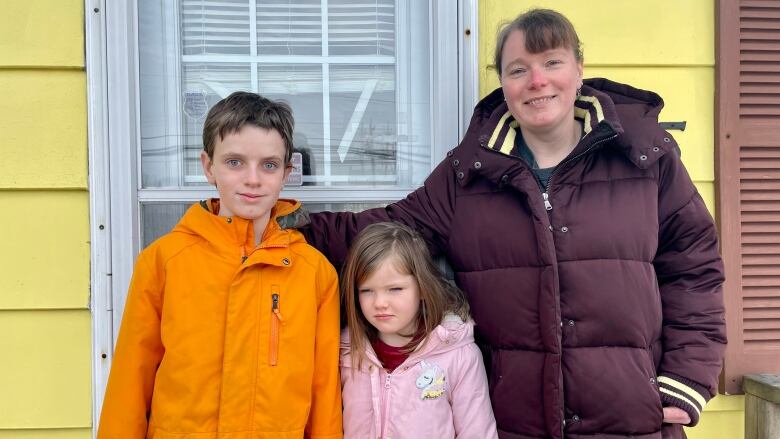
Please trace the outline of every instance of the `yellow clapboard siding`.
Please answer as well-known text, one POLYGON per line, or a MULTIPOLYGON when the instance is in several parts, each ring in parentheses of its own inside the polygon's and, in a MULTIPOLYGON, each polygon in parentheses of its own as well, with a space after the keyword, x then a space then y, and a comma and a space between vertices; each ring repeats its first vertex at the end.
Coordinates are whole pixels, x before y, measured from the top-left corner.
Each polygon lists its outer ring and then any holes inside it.
POLYGON ((659 121, 687 121, 687 126, 684 132, 674 130, 670 131, 681 147, 682 158, 693 180, 714 181, 714 69, 709 67, 644 68, 630 67, 614 67, 606 68, 585 66, 585 77, 605 77, 616 81, 630 84, 635 87, 654 91, 664 99, 664 108, 659 117, 659 121))
POLYGON ((0 217, 0 236, 3 243, 3 250, 0 254, 0 309, 63 308, 87 308, 89 297, 89 197, 87 191, 0 191, 0 203, 6 213, 0 217))
MULTIPOLYGON (((670 131, 681 147, 683 160, 693 180, 714 181, 714 110, 713 106, 714 92, 714 69, 709 67, 591 67, 585 66, 584 77, 604 77, 658 93, 664 100, 665 105, 660 115, 659 121, 687 121, 686 131, 670 131)), ((497 76, 493 73, 489 78, 484 95, 500 85, 497 76)))
POLYGON ((744 396, 740 395, 718 395, 708 403, 703 413, 699 424, 694 428, 685 428, 688 439, 744 439, 744 396))
POLYGON ((5 361, 0 362, 0 388, 3 396, 0 400, 0 429, 91 427, 91 316, 89 310, 53 310, 49 311, 0 311, 0 351, 5 361))
POLYGON ((703 199, 711 215, 715 218, 716 214, 715 203, 715 197, 714 182, 710 181, 694 181, 698 191, 703 199))
POLYGON ((520 13, 534 6, 556 9, 572 21, 583 45, 586 64, 633 65, 714 65, 714 2, 707 0, 649 0, 584 2, 580 0, 539 0, 532 2, 509 0, 479 0, 480 66, 492 65, 498 24, 512 20, 520 13))
POLYGON ((38 70, 0 70, 0 95, 3 99, 0 109, 0 130, 3 134, 2 155, 0 162, 0 188, 38 189, 43 188, 86 188, 88 160, 87 155, 87 132, 86 77, 84 71, 38 70))
POLYGON ((83 0, 3 0, 0 18, 0 67, 84 67, 84 17, 83 0))
POLYGON ((72 429, 52 429, 4 430, 0 429, 0 439, 92 439, 92 430, 89 428, 74 428, 72 429))

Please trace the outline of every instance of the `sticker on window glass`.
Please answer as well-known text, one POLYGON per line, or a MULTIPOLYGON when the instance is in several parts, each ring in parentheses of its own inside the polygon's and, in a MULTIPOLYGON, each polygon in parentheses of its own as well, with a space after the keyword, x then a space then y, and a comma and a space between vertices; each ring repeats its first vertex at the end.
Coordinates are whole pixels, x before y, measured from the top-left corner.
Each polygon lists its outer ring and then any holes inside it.
POLYGON ((303 166, 302 154, 299 152, 293 152, 291 159, 291 164, 292 168, 289 174, 286 182, 286 186, 301 186, 303 183, 303 166))
POLYGON ((183 112, 189 117, 196 120, 200 120, 204 118, 208 111, 208 105, 206 99, 206 93, 203 91, 184 91, 184 99, 183 112))

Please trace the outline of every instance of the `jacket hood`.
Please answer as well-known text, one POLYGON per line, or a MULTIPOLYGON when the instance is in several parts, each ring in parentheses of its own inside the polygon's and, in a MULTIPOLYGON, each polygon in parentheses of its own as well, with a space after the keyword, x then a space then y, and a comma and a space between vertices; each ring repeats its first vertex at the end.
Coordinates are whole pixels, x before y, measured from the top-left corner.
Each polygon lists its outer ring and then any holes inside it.
MULTIPOLYGON (((225 217, 217 215, 219 199, 210 199, 202 201, 191 206, 173 230, 175 232, 201 237, 207 241, 216 248, 225 248, 234 249, 242 246, 246 249, 254 249, 254 229, 252 221, 237 216, 225 217)), ((304 242, 303 236, 295 230, 281 229, 278 221, 280 217, 291 216, 300 209, 300 201, 286 199, 279 199, 272 210, 269 222, 259 247, 287 247, 294 242, 304 242)))
POLYGON ((592 78, 584 82, 583 90, 587 87, 604 96, 611 101, 621 128, 613 145, 622 150, 631 161, 640 168, 645 169, 656 161, 667 152, 672 151, 679 153, 679 147, 670 134, 663 129, 658 122, 659 115, 664 106, 663 99, 656 93, 601 78, 592 78))
MULTIPOLYGON (((662 98, 654 92, 639 89, 602 78, 592 78, 584 80, 581 92, 575 103, 574 116, 583 123, 584 136, 580 144, 592 144, 606 138, 612 141, 607 144, 618 149, 633 163, 641 169, 647 168, 667 152, 677 148, 676 141, 658 125, 658 116, 664 105, 662 98)), ((483 99, 476 107, 465 139, 471 139, 476 135, 477 144, 481 146, 472 156, 462 151, 451 150, 450 156, 457 152, 461 160, 451 160, 456 173, 462 172, 459 182, 464 186, 476 173, 499 182, 502 177, 517 174, 523 166, 519 162, 514 166, 498 159, 495 154, 483 154, 485 150, 498 152, 505 156, 510 154, 515 146, 516 131, 518 124, 509 110, 502 89, 498 88, 483 99), (478 166, 458 167, 464 157, 469 164, 478 166)), ((475 142, 464 141, 461 145, 471 145, 475 142)))
MULTIPOLYGON (((409 357, 405 362, 412 361, 419 357, 432 354, 436 354, 459 348, 467 344, 474 342, 474 322, 471 320, 465 322, 457 315, 448 313, 441 322, 428 336, 409 357)), ((348 328, 344 328, 341 333, 340 354, 342 366, 351 367, 349 331, 348 328)), ((379 360, 370 345, 367 345, 367 357, 370 362, 379 365, 379 360)))

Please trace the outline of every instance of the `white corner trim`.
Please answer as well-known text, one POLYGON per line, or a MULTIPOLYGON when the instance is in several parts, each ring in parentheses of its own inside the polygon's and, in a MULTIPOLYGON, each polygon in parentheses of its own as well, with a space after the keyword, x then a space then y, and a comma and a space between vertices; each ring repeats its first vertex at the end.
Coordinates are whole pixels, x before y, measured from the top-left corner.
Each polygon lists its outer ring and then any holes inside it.
POLYGON ((460 16, 461 55, 459 58, 462 83, 459 95, 460 99, 461 116, 459 126, 459 138, 464 136, 472 115, 473 109, 480 99, 479 88, 479 57, 478 0, 462 0, 459 2, 460 16))
POLYGON ((88 173, 90 240, 90 304, 92 327, 92 413, 93 437, 95 437, 102 405, 104 390, 109 375, 112 352, 111 264, 110 215, 109 152, 108 146, 105 47, 105 0, 85 0, 85 37, 87 92, 88 173))

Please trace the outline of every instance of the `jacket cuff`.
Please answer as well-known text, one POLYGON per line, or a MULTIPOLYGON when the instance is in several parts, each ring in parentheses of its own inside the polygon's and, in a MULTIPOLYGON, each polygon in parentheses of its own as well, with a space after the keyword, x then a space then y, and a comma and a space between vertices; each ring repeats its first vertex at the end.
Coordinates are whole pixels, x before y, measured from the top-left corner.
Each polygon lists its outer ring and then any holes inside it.
POLYGON ((703 386, 695 382, 677 375, 669 374, 664 374, 658 377, 658 381, 660 388, 661 402, 666 406, 672 406, 680 408, 689 414, 691 421, 687 426, 694 426, 698 423, 702 410, 711 397, 709 391, 703 386))

